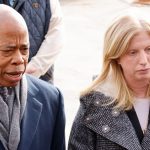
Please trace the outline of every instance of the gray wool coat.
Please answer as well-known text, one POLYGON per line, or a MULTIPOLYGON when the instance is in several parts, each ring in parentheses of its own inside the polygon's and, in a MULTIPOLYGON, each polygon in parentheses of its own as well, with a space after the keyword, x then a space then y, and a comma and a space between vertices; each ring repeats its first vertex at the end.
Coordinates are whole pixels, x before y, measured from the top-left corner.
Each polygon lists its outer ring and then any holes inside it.
POLYGON ((93 92, 83 97, 80 99, 80 103, 81 101, 80 107, 73 124, 69 140, 68 149, 69 150, 150 150, 150 126, 149 124, 148 129, 145 135, 141 144, 140 143, 137 136, 135 131, 126 113, 122 110, 117 110, 113 108, 113 105, 108 105, 103 106, 104 103, 109 101, 113 99, 111 97, 100 92, 93 92))

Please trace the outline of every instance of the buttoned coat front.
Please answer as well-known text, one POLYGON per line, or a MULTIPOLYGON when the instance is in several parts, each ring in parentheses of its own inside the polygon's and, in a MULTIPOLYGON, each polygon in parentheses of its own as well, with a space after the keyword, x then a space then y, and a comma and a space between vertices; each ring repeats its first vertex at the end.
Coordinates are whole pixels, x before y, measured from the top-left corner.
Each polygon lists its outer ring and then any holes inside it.
POLYGON ((148 129, 144 137, 141 144, 139 141, 134 128, 127 115, 125 112, 126 111, 114 109, 113 104, 109 105, 104 105, 112 100, 112 97, 98 91, 97 92, 93 92, 81 98, 80 101, 81 102, 79 110, 73 124, 69 140, 68 149, 69 150, 150 150, 150 126, 149 124, 148 129))
MULTIPOLYGON (((26 106, 23 118, 21 122, 21 133, 20 142, 17 150, 65 150, 65 135, 64 131, 65 125, 65 119, 64 112, 63 99, 61 94, 58 89, 57 90, 54 86, 47 83, 46 82, 31 76, 27 76, 27 84, 28 90, 26 106)), ((1 142, 0 143, 0 150, 5 150, 1 142)))

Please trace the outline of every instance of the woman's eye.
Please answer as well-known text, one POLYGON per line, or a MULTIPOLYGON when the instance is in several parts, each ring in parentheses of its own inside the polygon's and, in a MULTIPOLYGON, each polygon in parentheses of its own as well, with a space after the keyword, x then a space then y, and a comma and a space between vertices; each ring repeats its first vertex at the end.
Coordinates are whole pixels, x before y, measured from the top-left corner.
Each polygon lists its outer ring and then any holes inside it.
POLYGON ((138 51, 132 50, 130 52, 129 50, 129 55, 135 55, 137 52, 138 51))
POLYGON ((149 54, 150 52, 150 47, 146 48, 146 50, 149 54))

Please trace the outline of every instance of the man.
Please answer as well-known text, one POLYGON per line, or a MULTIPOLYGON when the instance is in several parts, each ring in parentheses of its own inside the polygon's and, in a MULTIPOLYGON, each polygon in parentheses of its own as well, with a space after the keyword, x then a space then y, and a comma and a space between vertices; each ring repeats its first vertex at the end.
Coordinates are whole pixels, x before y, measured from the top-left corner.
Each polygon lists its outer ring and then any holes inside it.
POLYGON ((30 43, 30 50, 29 63, 27 66, 26 72, 44 80, 53 82, 53 65, 59 53, 63 47, 63 39, 62 16, 60 8, 60 5, 58 0, 35 0, 37 1, 31 0, 0 0, 0 3, 7 4, 5 5, 9 5, 12 7, 22 15, 26 22, 29 31, 30 43))
POLYGON ((29 41, 28 32, 26 24, 24 20, 20 14, 10 7, 6 5, 0 4, 0 69, 0 150, 64 150, 65 148, 64 132, 65 120, 64 114, 63 101, 62 96, 58 89, 51 85, 43 81, 29 75, 24 74, 28 60, 29 52, 29 41))

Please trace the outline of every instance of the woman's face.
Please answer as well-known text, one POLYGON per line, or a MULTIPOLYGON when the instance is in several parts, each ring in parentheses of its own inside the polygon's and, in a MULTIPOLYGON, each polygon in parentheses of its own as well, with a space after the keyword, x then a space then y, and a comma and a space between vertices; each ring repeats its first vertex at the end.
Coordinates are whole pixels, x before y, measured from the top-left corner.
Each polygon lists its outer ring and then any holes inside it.
POLYGON ((129 47, 126 53, 127 54, 125 54, 119 58, 118 63, 119 64, 121 65, 123 72, 124 75, 126 80, 129 84, 134 84, 138 81, 145 81, 149 82, 150 78, 150 36, 146 31, 142 31, 140 32, 134 36, 129 45, 129 47))

